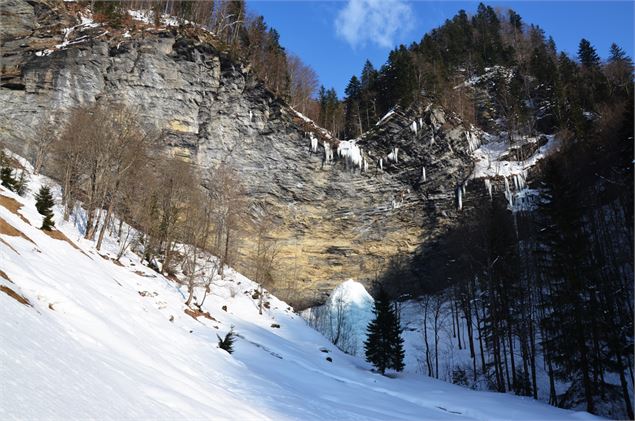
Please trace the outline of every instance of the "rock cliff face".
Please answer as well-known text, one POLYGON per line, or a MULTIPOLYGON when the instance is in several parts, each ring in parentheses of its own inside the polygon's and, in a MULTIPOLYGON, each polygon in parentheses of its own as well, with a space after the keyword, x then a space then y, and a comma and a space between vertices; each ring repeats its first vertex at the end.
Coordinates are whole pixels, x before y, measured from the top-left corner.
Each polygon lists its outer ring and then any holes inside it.
POLYGON ((71 107, 92 102, 124 102, 138 111, 144 123, 161 131, 168 151, 204 168, 224 160, 240 172, 251 196, 265 202, 274 210, 280 224, 275 236, 280 240, 281 250, 277 276, 278 291, 290 285, 301 290, 300 296, 284 297, 296 303, 303 299, 322 299, 322 294, 346 278, 369 282, 379 276, 393 256, 409 253, 444 229, 457 211, 457 190, 472 173, 471 138, 459 121, 432 105, 388 115, 369 133, 355 143, 333 141, 326 145, 321 141, 313 151, 304 120, 255 80, 248 69, 215 47, 210 35, 200 30, 155 29, 140 24, 136 29, 117 30, 93 23, 72 11, 73 2, 8 0, 2 8, 2 78, 0 92, 0 134, 4 142, 23 154, 39 121, 55 112, 58 119, 71 107), (334 161, 325 161, 326 149, 334 149, 334 161))

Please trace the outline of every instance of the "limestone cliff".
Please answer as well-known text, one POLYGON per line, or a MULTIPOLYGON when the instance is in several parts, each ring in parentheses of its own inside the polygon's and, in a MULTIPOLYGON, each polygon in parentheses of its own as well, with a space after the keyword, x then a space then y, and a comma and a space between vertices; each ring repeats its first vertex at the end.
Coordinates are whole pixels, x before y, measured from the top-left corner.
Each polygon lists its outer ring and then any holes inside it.
POLYGON ((116 29, 96 24, 81 16, 74 2, 9 0, 2 5, 2 68, 0 94, 0 136, 11 147, 24 154, 37 123, 51 112, 93 102, 123 102, 136 109, 146 124, 162 131, 167 150, 204 168, 223 160, 239 170, 251 196, 266 202, 274 209, 280 223, 276 235, 282 245, 277 275, 278 289, 286 287, 290 280, 298 280, 301 296, 283 297, 297 303, 302 299, 321 299, 321 295, 348 277, 368 282, 379 276, 394 255, 406 255, 441 232, 457 211, 457 194, 473 171, 473 135, 458 120, 430 102, 406 111, 395 110, 380 121, 376 127, 356 142, 322 141, 313 144, 307 134, 310 124, 267 90, 251 74, 248 67, 230 58, 229 54, 216 47, 213 36, 197 28, 155 28, 139 23, 133 28, 116 29), (329 149, 333 151, 333 160, 324 159, 329 149))

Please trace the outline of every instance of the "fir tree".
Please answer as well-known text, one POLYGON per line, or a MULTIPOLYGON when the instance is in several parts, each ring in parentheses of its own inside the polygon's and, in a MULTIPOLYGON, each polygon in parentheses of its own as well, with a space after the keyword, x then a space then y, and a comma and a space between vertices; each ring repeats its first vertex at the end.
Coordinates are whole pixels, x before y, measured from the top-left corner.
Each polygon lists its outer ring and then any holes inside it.
POLYGON ((16 187, 16 181, 13 175, 13 172, 9 166, 3 166, 0 170, 0 179, 1 185, 7 188, 12 191, 15 191, 16 187))
POLYGON ((610 47, 609 56, 608 62, 620 62, 622 61, 631 62, 630 58, 627 56, 623 49, 619 47, 616 43, 612 43, 610 47))
POLYGON ((346 99, 345 134, 348 138, 354 138, 361 135, 362 127, 359 102, 360 102, 361 86, 359 79, 354 75, 349 82, 345 90, 346 99))
POLYGON ((54 203, 49 187, 43 185, 35 196, 36 202, 36 208, 40 214, 44 216, 42 224, 41 229, 49 231, 54 227, 53 214, 52 208, 54 203))
POLYGON ((373 312, 376 318, 369 323, 367 330, 368 334, 367 339, 364 344, 366 359, 376 367, 382 375, 386 370, 391 368, 397 371, 402 371, 404 366, 404 357, 403 340, 401 336, 402 330, 400 324, 400 319, 395 308, 391 303, 387 292, 381 288, 375 302, 373 312))
POLYGON ((232 352, 233 354, 233 346, 235 341, 236 335, 233 329, 233 327, 231 327, 230 331, 226 334, 224 338, 222 338, 218 335, 217 335, 219 347, 224 350, 231 354, 232 352))
POLYGON ((362 121, 363 131, 369 130, 377 121, 376 104, 376 84, 378 73, 375 69, 370 61, 366 59, 361 75, 360 110, 360 112, 362 121))
POLYGON ((578 54, 578 58, 581 64, 585 67, 589 68, 598 67, 600 63, 600 59, 595 49, 588 40, 582 39, 579 44, 578 54))

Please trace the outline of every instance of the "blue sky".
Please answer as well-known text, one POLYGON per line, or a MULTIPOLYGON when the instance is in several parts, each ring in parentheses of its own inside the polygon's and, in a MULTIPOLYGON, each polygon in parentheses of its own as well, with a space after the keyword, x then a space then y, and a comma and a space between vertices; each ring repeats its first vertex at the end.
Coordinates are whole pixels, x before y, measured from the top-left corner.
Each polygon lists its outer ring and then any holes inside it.
MULTIPOLYGON (((286 1, 248 0, 248 9, 254 13, 263 15, 267 23, 279 31, 282 45, 289 51, 299 56, 316 70, 322 83, 327 87, 335 87, 339 95, 343 95, 344 88, 352 75, 359 74, 367 57, 378 68, 384 63, 391 48, 401 43, 408 45, 414 41, 419 41, 424 34, 453 16, 459 9, 465 9, 469 14, 475 12, 479 1, 419 1, 411 2, 404 0, 286 1)), ((493 7, 512 8, 520 14, 525 22, 538 24, 555 39, 558 49, 575 55, 580 38, 588 38, 603 58, 607 56, 611 42, 616 42, 633 58, 633 32, 634 6, 632 1, 494 1, 485 3, 493 7)))

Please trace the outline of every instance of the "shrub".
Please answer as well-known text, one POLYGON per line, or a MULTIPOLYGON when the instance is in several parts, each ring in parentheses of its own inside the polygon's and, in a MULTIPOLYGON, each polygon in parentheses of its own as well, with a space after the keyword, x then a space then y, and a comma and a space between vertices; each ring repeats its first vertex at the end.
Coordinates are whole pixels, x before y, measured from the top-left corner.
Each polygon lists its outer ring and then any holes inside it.
POLYGON ((233 346, 235 341, 236 335, 236 334, 233 329, 233 327, 231 327, 230 331, 226 334, 224 338, 222 338, 218 335, 217 334, 218 342, 218 346, 229 353, 233 353, 233 346))

